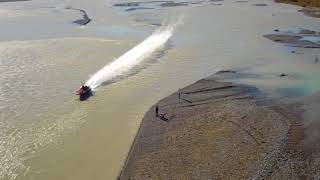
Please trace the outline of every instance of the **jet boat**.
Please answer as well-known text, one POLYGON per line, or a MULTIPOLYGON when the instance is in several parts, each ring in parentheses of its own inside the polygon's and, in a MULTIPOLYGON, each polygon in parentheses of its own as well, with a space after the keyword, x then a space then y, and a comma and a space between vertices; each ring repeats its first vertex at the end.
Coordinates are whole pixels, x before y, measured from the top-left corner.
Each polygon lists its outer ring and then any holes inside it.
POLYGON ((79 95, 80 100, 84 100, 88 98, 92 93, 92 89, 88 86, 84 85, 83 84, 77 92, 76 95, 79 95))

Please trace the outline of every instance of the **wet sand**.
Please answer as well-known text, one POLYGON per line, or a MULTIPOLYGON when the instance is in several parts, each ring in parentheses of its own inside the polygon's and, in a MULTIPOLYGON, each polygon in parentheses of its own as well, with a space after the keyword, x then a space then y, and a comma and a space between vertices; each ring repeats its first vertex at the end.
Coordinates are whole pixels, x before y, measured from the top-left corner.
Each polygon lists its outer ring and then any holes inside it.
POLYGON ((279 179, 295 179, 319 177, 318 155, 316 146, 307 148, 304 141, 305 135, 302 117, 303 109, 301 105, 303 101, 294 103, 282 102, 274 102, 260 94, 258 89, 249 86, 217 81, 219 77, 228 76, 237 73, 233 71, 222 71, 217 74, 201 80, 180 90, 180 100, 177 92, 161 100, 148 111, 145 115, 124 166, 118 179, 210 179, 214 178, 223 179, 262 179, 266 178, 279 179), (155 108, 158 105, 160 117, 155 117, 155 108))

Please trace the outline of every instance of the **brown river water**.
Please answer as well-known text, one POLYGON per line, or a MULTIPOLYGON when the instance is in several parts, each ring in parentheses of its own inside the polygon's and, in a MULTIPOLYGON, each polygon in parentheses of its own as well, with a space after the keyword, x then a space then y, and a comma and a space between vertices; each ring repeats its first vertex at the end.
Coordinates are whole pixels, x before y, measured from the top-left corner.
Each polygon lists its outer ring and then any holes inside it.
POLYGON ((278 96, 292 95, 306 96, 320 90, 320 85, 317 80, 320 75, 320 65, 314 63, 314 56, 319 55, 319 49, 300 49, 277 44, 263 37, 264 34, 272 33, 275 28, 292 29, 301 28, 320 30, 319 19, 308 17, 296 11, 301 8, 295 6, 275 3, 268 0, 241 2, 233 0, 217 1, 190 1, 180 4, 150 1, 138 4, 122 4, 114 6, 118 1, 53 0, 45 3, 39 0, 21 2, 0 2, 0 179, 75 179, 79 180, 94 179, 116 179, 125 159, 143 116, 150 106, 159 100, 183 87, 220 70, 232 69, 254 75, 241 79, 237 82, 256 86, 265 92, 278 96), (95 87, 93 95, 85 101, 80 101, 74 94, 80 85, 86 82, 95 87), (92 21, 84 27, 71 22, 82 17, 82 13, 69 7, 86 10, 92 21), (285 78, 278 77, 282 73, 293 75, 285 78), (255 3, 265 3, 267 6, 256 6, 255 3), (292 49, 301 52, 293 54, 292 49))

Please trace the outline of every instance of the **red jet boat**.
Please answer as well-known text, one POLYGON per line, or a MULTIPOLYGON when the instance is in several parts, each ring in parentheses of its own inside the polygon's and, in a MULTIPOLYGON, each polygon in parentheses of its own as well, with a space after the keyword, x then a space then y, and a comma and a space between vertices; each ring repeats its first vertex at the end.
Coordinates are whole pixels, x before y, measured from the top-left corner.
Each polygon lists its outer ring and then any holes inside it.
POLYGON ((76 95, 79 95, 80 100, 85 99, 88 97, 92 94, 92 89, 88 86, 84 85, 83 84, 77 92, 76 95))

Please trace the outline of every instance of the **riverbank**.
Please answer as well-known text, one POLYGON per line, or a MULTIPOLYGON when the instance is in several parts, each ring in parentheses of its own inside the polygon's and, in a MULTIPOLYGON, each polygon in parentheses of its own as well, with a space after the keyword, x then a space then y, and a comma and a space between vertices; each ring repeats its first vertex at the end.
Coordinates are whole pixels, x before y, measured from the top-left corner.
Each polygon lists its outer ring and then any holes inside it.
POLYGON ((303 9, 299 10, 299 12, 301 12, 308 16, 316 18, 320 18, 320 1, 316 0, 275 0, 275 2, 282 3, 292 4, 304 7, 303 9))
MULTIPOLYGON (((79 180, 96 179, 117 179, 144 116, 150 107, 177 90, 209 75, 218 70, 231 69, 249 74, 232 82, 252 85, 275 94, 286 93, 303 96, 320 90, 319 82, 320 72, 319 49, 292 47, 279 38, 275 39, 276 43, 263 36, 267 34, 284 34, 296 36, 296 29, 306 29, 319 32, 318 19, 307 17, 298 11, 300 7, 268 1, 192 1, 180 3, 172 3, 149 1, 141 1, 137 4, 115 6, 115 3, 124 3, 128 1, 61 1, 55 0, 47 2, 34 0, 8 3, 0 3, 1 25, 0 42, 1 79, 0 96, 1 101, 0 140, 1 144, 0 179, 75 179, 79 180), (127 60, 121 61, 120 66, 97 79, 101 85, 90 99, 80 102, 74 93, 82 82, 84 83, 106 65, 117 64, 120 57, 127 53, 131 54, 127 60), (150 35, 170 24, 179 24, 174 30, 173 36, 155 52, 150 55, 148 49, 158 45, 163 39, 140 48, 133 48, 140 43, 148 40, 150 35), (75 21, 86 22, 80 10, 84 10, 92 21, 86 26, 76 24, 75 21), (144 54, 138 63, 131 63, 137 54, 144 54), (108 77, 116 77, 109 81, 108 77)), ((172 147, 168 152, 174 151, 175 145, 179 146, 177 151, 183 149, 188 162, 195 160, 199 172, 214 169, 213 165, 220 166, 223 159, 217 160, 218 165, 214 165, 211 157, 209 165, 201 165, 202 160, 207 156, 198 155, 209 153, 224 157, 228 155, 234 159, 238 158, 234 151, 244 147, 234 148, 228 141, 238 141, 218 136, 220 132, 226 135, 247 139, 244 143, 256 143, 251 138, 235 132, 245 132, 235 125, 218 122, 219 118, 223 116, 241 124, 245 119, 229 117, 228 112, 233 110, 244 111, 245 107, 237 109, 241 104, 252 103, 246 108, 255 107, 254 98, 227 100, 219 95, 220 101, 194 106, 184 100, 206 102, 195 98, 200 93, 181 92, 184 99, 179 105, 191 107, 160 106, 160 113, 165 114, 170 110, 175 117, 169 114, 160 119, 150 120, 154 123, 166 123, 170 125, 183 126, 188 132, 183 135, 180 129, 174 130, 174 135, 169 134, 173 142, 162 145, 172 147), (187 154, 188 144, 180 148, 184 142, 195 145, 192 150, 194 154, 187 154), (209 120, 193 121, 197 118, 202 119, 197 110, 202 110, 209 120), (210 112, 214 113, 226 109, 223 115, 213 116, 210 112), (211 116, 218 119, 210 124, 211 116), (189 129, 199 128, 194 131, 189 135, 189 129), (196 111, 199 117, 195 117, 192 111, 196 111), (224 108, 224 101, 230 104, 224 108), (223 133, 224 128, 232 130, 223 133), (224 142, 227 150, 223 151, 224 142), (196 145, 202 146, 198 151, 196 145)), ((305 32, 301 37, 308 41, 317 40, 311 32, 305 32)), ((250 157, 248 153, 257 154, 254 150, 255 145, 250 145, 242 157, 250 157)), ((178 171, 185 167, 192 172, 191 163, 172 170, 178 171)), ((310 124, 311 136, 320 128, 310 124)), ((256 90, 250 88, 248 94, 255 97, 256 90)), ((176 163, 165 159, 160 161, 170 165, 176 163)), ((213 100, 216 96, 205 95, 202 99, 208 98, 213 100)), ((229 159, 225 169, 233 164, 229 159)), ((234 173, 240 174, 244 171, 235 169, 234 173)), ((229 87, 224 90, 236 90, 229 87)), ((170 170, 170 166, 161 172, 170 170)))
POLYGON ((316 0, 275 0, 276 2, 283 3, 288 3, 297 5, 305 7, 320 7, 320 1, 316 0))
POLYGON ((215 178, 226 179, 279 178, 312 178, 319 169, 314 157, 315 153, 305 153, 313 150, 306 151, 304 140, 305 134, 301 115, 303 110, 298 103, 272 103, 261 95, 257 89, 249 86, 217 81, 218 77, 237 73, 232 71, 222 71, 217 74, 201 80, 180 90, 180 99, 177 92, 163 99, 151 108, 145 115, 119 178, 120 179, 207 179, 215 178), (155 106, 159 107, 160 118, 155 116, 155 106))

